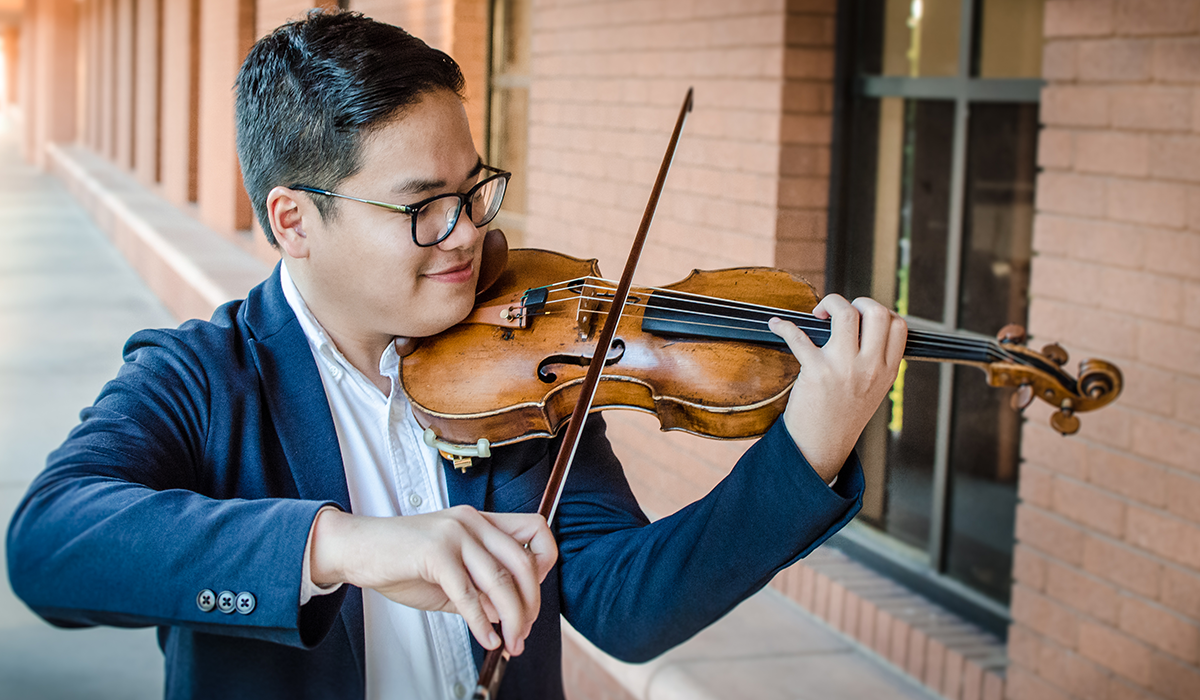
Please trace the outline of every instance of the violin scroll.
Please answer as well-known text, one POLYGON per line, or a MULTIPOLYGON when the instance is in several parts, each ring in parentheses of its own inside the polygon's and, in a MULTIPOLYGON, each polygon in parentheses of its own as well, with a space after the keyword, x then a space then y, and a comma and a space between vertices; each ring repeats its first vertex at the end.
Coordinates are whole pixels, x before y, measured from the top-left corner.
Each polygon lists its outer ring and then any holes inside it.
POLYGON ((1071 435, 1078 431, 1080 423, 1077 413, 1094 410, 1107 405, 1118 397, 1123 387, 1122 372, 1113 364, 1102 360, 1090 359, 1081 362, 1078 378, 1074 378, 1062 369, 1068 358, 1066 351, 1057 344, 1047 345, 1040 354, 1021 344, 1025 339, 1024 329, 1010 325, 1003 328, 998 337, 1005 357, 984 366, 990 385, 1016 387, 1017 391, 1012 400, 1013 407, 1018 410, 1025 408, 1035 398, 1040 398, 1058 409, 1050 418, 1050 425, 1064 435, 1071 435))

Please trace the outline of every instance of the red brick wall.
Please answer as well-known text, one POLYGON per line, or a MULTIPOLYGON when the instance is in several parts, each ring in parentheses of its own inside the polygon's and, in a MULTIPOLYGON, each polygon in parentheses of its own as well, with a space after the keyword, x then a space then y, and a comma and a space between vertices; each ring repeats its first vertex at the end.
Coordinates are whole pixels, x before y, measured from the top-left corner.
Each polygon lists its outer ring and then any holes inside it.
POLYGON ((21 93, 24 121, 22 126, 25 157, 39 167, 45 167, 45 147, 48 143, 74 140, 76 136, 77 116, 76 65, 79 36, 79 9, 77 3, 67 0, 31 0, 25 6, 20 51, 22 78, 21 93))
MULTIPOLYGON (((197 0, 164 0, 162 6, 162 59, 161 106, 160 125, 161 131, 159 171, 163 196, 174 205, 183 207, 195 199, 196 194, 198 138, 196 106, 198 99, 198 71, 199 49, 194 37, 198 36, 198 7, 192 3, 197 0)), ((93 12, 98 14, 97 0, 88 0, 93 12)), ((99 104, 93 111, 99 112, 99 104)))
POLYGON ((1200 698, 1200 399, 1200 4, 1191 0, 1047 0, 1042 132, 1030 319, 1031 333, 1046 341, 1059 340, 1077 359, 1092 356, 1114 360, 1125 373, 1125 393, 1111 408, 1082 416, 1083 429, 1075 438, 1061 439, 1045 425, 1043 409, 1025 425, 1010 643, 1009 693, 1011 698, 1200 698))
POLYGON ((160 83, 162 58, 161 45, 161 0, 140 0, 136 5, 134 36, 133 94, 134 100, 132 137, 133 168, 139 180, 147 186, 152 186, 159 180, 160 98, 160 83))
POLYGON ((778 203, 774 265, 801 273, 820 291, 824 290, 826 235, 828 220, 828 195, 832 123, 836 20, 833 3, 826 0, 798 0, 788 3, 785 45, 778 203))
POLYGON ((250 229, 251 215, 250 203, 243 186, 236 154, 233 84, 239 68, 254 40, 254 21, 255 9, 253 0, 200 0, 199 37, 200 58, 198 108, 198 140, 197 203, 201 220, 216 231, 233 237, 236 231, 250 229))

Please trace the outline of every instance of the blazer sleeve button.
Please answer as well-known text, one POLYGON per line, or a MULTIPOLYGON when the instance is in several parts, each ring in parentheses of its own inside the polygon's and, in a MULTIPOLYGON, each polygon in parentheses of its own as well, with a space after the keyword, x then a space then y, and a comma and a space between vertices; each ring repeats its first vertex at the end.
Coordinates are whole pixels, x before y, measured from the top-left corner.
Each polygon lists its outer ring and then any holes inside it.
POLYGON ((230 591, 223 591, 217 595, 217 609, 221 612, 227 614, 232 613, 235 608, 235 594, 230 591))
POLYGON ((237 611, 241 614, 246 615, 250 614, 256 608, 256 600, 254 595, 249 592, 242 592, 237 595, 235 603, 237 611))
POLYGON ((199 609, 203 612, 209 612, 213 610, 216 605, 216 595, 211 589, 204 589, 197 594, 196 603, 199 609))

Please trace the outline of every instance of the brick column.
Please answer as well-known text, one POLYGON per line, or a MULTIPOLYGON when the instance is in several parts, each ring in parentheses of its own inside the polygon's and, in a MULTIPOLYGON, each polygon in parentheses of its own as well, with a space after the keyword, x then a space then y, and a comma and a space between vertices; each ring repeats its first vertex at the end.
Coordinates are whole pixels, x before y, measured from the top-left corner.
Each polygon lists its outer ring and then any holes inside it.
POLYGON ((19 57, 21 33, 19 26, 6 26, 3 30, 3 37, 5 68, 5 92, 1 98, 5 107, 17 103, 18 96, 17 92, 19 80, 19 57))
POLYGON ((825 262, 828 209, 836 23, 836 3, 830 0, 806 0, 788 3, 778 203, 774 265, 802 274, 821 293, 824 289, 825 262))
POLYGON ((134 0, 114 0, 115 42, 115 61, 113 77, 115 82, 114 147, 114 160, 119 166, 129 169, 133 168, 133 153, 134 125, 133 121, 135 45, 134 38, 134 0))
POLYGON ((428 44, 447 53, 460 65, 466 82, 466 99, 465 106, 474 142, 479 153, 484 154, 484 147, 487 107, 487 51, 489 38, 488 15, 488 3, 477 0, 352 0, 349 7, 381 21, 399 26, 428 44))
POLYGON ((1113 360, 1125 371, 1125 393, 1112 407, 1083 417, 1079 435, 1065 440, 1046 427, 1044 408, 1031 416, 1024 429, 1010 640, 1009 697, 1049 699, 1143 698, 1181 700, 1200 697, 1200 390, 1200 3, 1184 0, 1048 0, 1045 10, 1044 90, 1031 292, 1030 331, 1041 339, 1058 340, 1079 359, 1091 356, 1113 360))
POLYGON ((152 185, 159 181, 160 79, 162 71, 161 32, 161 0, 137 0, 135 56, 134 97, 133 164, 136 176, 143 184, 152 185))
POLYGON ((196 200, 196 171, 198 143, 198 85, 199 63, 198 24, 199 0, 162 0, 162 54, 161 137, 160 174, 163 195, 176 206, 182 207, 196 200))
POLYGON ((204 0, 200 5, 200 59, 198 111, 199 115, 198 134, 199 141, 197 183, 197 199, 201 221, 220 232, 227 234, 250 228, 251 212, 248 198, 243 187, 236 156, 233 85, 240 65, 253 42, 254 22, 254 0, 204 0))
POLYGON ((19 77, 17 89, 18 108, 15 113, 18 120, 17 127, 22 139, 22 154, 28 162, 33 162, 35 151, 32 129, 29 116, 33 109, 36 92, 34 84, 37 36, 37 16, 38 0, 27 0, 21 17, 21 43, 19 47, 19 77))
POLYGON ((27 55, 31 61, 29 77, 31 82, 30 100, 25 104, 26 157, 39 168, 45 167, 45 148, 48 143, 72 141, 75 137, 76 116, 76 82, 77 3, 73 0, 38 0, 27 7, 28 12, 35 13, 32 51, 27 55))
POLYGON ((83 103, 81 113, 81 126, 79 134, 80 143, 96 151, 98 144, 98 79, 97 75, 98 57, 98 21, 97 8, 98 4, 96 0, 83 0, 80 4, 80 43, 79 48, 83 57, 80 63, 79 79, 83 81, 83 87, 80 93, 83 103))
POLYGON ((473 2, 458 0, 454 5, 452 41, 447 51, 459 64, 463 72, 466 85, 465 109, 470 122, 472 137, 478 151, 484 155, 488 96, 488 50, 490 29, 488 22, 488 4, 484 2, 473 2))
POLYGON ((115 123, 116 111, 115 39, 116 27, 116 0, 98 0, 98 39, 97 44, 98 60, 96 67, 98 82, 98 153, 112 159, 116 159, 116 127, 115 123))

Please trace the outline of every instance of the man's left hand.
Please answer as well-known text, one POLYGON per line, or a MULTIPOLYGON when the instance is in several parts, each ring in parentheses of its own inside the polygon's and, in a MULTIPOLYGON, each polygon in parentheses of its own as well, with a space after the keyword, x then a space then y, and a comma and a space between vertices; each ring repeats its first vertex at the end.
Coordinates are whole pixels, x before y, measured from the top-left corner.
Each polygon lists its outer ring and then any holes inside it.
POLYGON ((812 312, 818 318, 831 320, 831 337, 823 347, 816 347, 805 333, 791 323, 775 318, 770 321, 770 329, 785 340, 801 365, 801 370, 793 387, 784 414, 785 427, 808 462, 826 482, 831 481, 849 456, 859 436, 896 379, 906 343, 907 325, 899 315, 870 298, 858 298, 852 303, 833 293, 822 299, 812 312))

